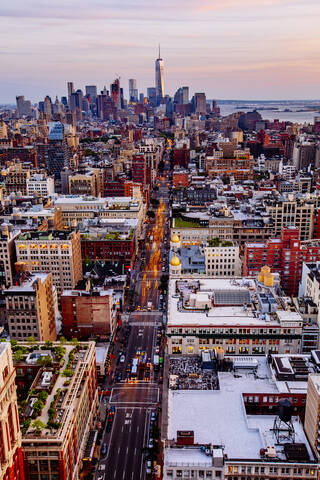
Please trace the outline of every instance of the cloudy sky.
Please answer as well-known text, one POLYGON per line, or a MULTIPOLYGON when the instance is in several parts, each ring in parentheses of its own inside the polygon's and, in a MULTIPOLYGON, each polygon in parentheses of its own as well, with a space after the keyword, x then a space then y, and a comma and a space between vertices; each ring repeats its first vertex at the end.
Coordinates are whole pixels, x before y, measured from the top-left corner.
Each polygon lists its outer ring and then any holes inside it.
POLYGON ((180 85, 190 85, 190 92, 205 91, 208 98, 231 99, 309 99, 320 98, 320 41, 319 36, 320 0, 116 0, 6 0, 0 4, 0 102, 14 102, 16 94, 23 94, 34 102, 48 94, 52 96, 66 94, 66 81, 74 81, 76 88, 83 88, 87 84, 96 84, 99 90, 108 86, 118 74, 127 94, 128 78, 137 78, 139 91, 146 92, 146 87, 154 85, 154 60, 157 54, 157 44, 161 42, 161 51, 165 64, 165 89, 171 96, 180 85))

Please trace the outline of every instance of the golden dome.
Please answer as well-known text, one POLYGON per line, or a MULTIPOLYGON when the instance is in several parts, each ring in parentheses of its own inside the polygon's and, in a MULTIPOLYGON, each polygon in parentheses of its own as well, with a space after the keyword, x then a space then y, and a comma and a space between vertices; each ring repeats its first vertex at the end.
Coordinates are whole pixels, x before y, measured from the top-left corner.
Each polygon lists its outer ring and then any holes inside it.
POLYGON ((179 236, 176 234, 174 234, 171 239, 171 242, 174 243, 179 243, 180 241, 179 236))
POLYGON ((261 268, 261 272, 264 274, 269 274, 271 271, 270 267, 266 265, 261 268))
POLYGON ((176 267, 180 265, 181 264, 180 259, 176 256, 178 255, 174 255, 171 260, 170 263, 171 266, 175 266, 176 267))

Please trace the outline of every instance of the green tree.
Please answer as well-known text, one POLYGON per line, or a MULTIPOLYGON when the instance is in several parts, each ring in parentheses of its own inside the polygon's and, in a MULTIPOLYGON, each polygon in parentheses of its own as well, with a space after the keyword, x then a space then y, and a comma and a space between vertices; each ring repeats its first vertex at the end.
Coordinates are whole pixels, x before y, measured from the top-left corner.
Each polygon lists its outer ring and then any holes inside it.
POLYGON ((71 377, 73 376, 73 372, 72 370, 67 368, 68 369, 66 369, 62 372, 62 376, 65 377, 71 377))
POLYGON ((36 343, 36 341, 34 337, 33 336, 29 336, 27 339, 28 344, 31 345, 37 344, 36 343))
POLYGON ((38 399, 42 401, 43 402, 45 402, 46 401, 48 397, 48 393, 45 391, 41 391, 38 395, 38 399))
POLYGON ((32 424, 32 428, 34 428, 35 429, 37 434, 39 434, 42 430, 46 428, 46 424, 44 424, 41 420, 37 419, 32 424))
POLYGON ((46 356, 40 356, 42 357, 38 358, 37 363, 38 364, 44 367, 46 367, 50 365, 52 365, 52 358, 48 355, 46 356))
POLYGON ((18 350, 13 354, 13 358, 15 362, 21 362, 24 356, 23 353, 24 352, 20 349, 18 350))
POLYGON ((72 338, 70 343, 75 346, 78 346, 79 344, 79 340, 75 337, 72 338))
POLYGON ((53 342, 48 340, 45 342, 45 346, 49 349, 52 347, 53 343, 53 342))
POLYGON ((60 344, 61 346, 65 345, 67 341, 65 337, 63 336, 61 336, 60 339, 60 344))

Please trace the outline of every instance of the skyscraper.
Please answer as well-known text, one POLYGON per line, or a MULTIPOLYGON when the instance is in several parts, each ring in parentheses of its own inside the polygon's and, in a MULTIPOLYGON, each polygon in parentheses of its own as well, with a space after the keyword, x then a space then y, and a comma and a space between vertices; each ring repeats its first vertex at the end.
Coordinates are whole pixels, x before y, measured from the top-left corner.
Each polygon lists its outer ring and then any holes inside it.
POLYGON ((119 111, 121 109, 121 105, 120 88, 120 78, 116 78, 114 82, 110 85, 110 90, 112 99, 114 103, 114 104, 117 108, 119 111))
POLYGON ((88 85, 85 87, 86 95, 86 96, 90 97, 91 101, 91 102, 95 102, 97 97, 97 86, 93 85, 88 85))
POLYGON ((137 102, 138 100, 138 96, 137 83, 136 79, 129 79, 129 101, 132 102, 137 102))
POLYGON ((160 44, 159 46, 159 55, 155 62, 155 84, 157 100, 158 104, 164 97, 164 63, 160 55, 160 44))

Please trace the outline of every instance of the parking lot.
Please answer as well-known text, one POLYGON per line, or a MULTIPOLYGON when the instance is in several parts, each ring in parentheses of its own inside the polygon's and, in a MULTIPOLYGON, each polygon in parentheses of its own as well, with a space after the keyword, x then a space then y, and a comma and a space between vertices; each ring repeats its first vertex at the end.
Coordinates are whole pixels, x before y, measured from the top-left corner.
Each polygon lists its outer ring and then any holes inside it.
POLYGON ((181 356, 177 357, 171 357, 169 361, 170 389, 195 390, 215 390, 219 388, 217 373, 213 370, 208 370, 202 369, 202 364, 201 357, 197 356, 188 357, 181 356))

